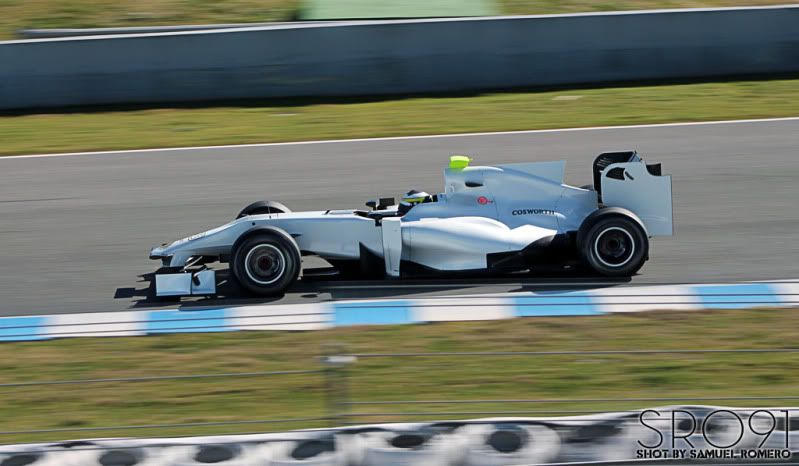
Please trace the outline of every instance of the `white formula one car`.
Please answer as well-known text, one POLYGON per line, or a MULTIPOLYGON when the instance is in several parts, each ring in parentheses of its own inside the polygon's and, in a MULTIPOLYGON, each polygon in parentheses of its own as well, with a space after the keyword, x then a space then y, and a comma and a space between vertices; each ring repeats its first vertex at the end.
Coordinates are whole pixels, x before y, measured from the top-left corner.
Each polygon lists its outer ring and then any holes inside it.
POLYGON ((204 295, 216 293, 216 274, 205 264, 229 261, 230 276, 253 295, 281 295, 300 275, 303 255, 316 255, 326 260, 344 276, 373 278, 463 274, 523 272, 554 263, 581 264, 603 276, 631 276, 637 272, 648 258, 650 236, 672 235, 671 176, 661 176, 660 164, 646 164, 635 151, 603 153, 593 163, 594 185, 580 188, 563 184, 565 162, 524 163, 495 166, 469 166, 469 157, 453 156, 444 174, 444 193, 432 195, 411 190, 398 205, 390 198, 366 203, 372 210, 332 210, 293 212, 278 202, 262 201, 247 206, 236 219, 219 227, 151 249, 150 258, 161 260, 163 267, 155 274, 156 296, 204 295))

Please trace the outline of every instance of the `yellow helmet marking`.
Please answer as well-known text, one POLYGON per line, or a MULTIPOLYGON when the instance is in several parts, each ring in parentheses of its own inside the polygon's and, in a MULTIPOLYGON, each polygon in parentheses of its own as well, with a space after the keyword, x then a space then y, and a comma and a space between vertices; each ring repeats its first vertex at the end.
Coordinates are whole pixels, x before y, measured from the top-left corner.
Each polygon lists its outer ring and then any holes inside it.
POLYGON ((468 156, 462 155, 454 155, 450 157, 449 168, 457 170, 466 168, 472 160, 468 156))

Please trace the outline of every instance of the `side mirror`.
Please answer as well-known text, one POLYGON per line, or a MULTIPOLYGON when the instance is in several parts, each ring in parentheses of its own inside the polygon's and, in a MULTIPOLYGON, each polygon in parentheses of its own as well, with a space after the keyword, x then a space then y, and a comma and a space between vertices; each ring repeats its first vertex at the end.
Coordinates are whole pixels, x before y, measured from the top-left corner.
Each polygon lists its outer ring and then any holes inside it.
POLYGON ((381 198, 378 200, 370 200, 365 203, 365 205, 373 210, 382 210, 387 208, 395 204, 394 197, 390 198, 381 198))
POLYGON ((380 198, 377 208, 378 209, 385 209, 395 204, 395 200, 392 196, 388 198, 380 198))

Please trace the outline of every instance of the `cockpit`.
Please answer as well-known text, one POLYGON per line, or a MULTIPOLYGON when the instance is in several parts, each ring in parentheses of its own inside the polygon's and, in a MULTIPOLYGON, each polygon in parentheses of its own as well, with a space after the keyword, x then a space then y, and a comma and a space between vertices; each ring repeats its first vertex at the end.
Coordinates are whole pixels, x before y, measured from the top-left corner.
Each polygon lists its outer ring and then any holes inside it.
POLYGON ((438 195, 432 195, 420 190, 412 189, 404 194, 397 205, 394 198, 381 198, 378 200, 371 200, 365 204, 374 210, 365 214, 367 217, 376 219, 388 217, 401 217, 408 213, 411 209, 420 204, 432 203, 438 201, 438 195))
MULTIPOLYGON (((364 214, 369 218, 378 219, 388 217, 399 217, 403 216, 416 206, 422 204, 437 203, 444 194, 430 194, 424 191, 412 189, 402 195, 400 202, 397 204, 394 198, 380 198, 376 200, 370 200, 365 205, 373 210, 364 214)), ((447 171, 449 173, 461 171, 468 166, 471 160, 469 157, 461 155, 455 155, 450 157, 450 161, 447 171)), ((465 186, 471 187, 468 181, 465 186)))

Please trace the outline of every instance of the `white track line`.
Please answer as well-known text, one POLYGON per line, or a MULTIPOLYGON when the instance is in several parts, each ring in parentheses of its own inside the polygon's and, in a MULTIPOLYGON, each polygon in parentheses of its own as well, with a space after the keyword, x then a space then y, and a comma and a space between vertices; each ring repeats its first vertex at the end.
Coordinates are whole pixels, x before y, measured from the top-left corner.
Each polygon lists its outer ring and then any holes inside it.
POLYGON ((408 136, 342 139, 265 143, 237 144, 188 147, 160 148, 103 151, 5 156, 0 156, 0 160, 58 157, 89 155, 119 155, 135 153, 188 151, 193 150, 204 150, 246 148, 346 143, 393 141, 446 138, 535 134, 570 132, 616 130, 694 126, 702 126, 799 121, 799 117, 783 117, 779 118, 728 120, 701 122, 688 122, 630 125, 550 129, 510 131, 443 134, 408 136))

